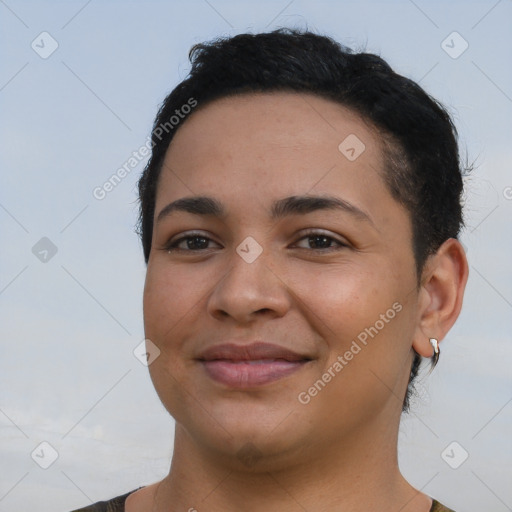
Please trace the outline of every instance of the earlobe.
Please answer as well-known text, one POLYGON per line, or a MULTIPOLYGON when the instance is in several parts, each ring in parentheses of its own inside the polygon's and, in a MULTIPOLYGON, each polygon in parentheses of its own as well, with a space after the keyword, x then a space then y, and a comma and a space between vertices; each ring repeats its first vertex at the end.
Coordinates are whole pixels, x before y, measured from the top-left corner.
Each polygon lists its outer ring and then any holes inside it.
POLYGON ((427 358, 439 356, 430 340, 433 339, 441 341, 453 325, 460 313, 469 271, 464 249, 457 239, 450 238, 441 245, 435 254, 430 257, 425 265, 418 304, 418 311, 417 324, 412 347, 420 355, 427 358))

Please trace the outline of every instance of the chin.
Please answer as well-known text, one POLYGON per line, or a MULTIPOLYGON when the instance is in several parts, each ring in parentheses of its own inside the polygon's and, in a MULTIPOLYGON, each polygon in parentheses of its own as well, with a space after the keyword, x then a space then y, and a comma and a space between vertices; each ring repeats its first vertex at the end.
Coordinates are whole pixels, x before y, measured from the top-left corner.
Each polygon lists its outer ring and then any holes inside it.
POLYGON ((302 446, 314 437, 314 432, 308 432, 306 427, 313 428, 305 418, 297 418, 291 403, 288 407, 271 405, 267 403, 244 403, 240 401, 228 403, 223 399, 215 403, 211 403, 207 410, 197 405, 193 408, 183 407, 174 408, 170 405, 168 409, 177 422, 176 434, 183 435, 196 446, 201 446, 217 457, 224 460, 227 465, 238 470, 263 471, 275 470, 281 463, 286 466, 284 462, 302 451, 302 446))

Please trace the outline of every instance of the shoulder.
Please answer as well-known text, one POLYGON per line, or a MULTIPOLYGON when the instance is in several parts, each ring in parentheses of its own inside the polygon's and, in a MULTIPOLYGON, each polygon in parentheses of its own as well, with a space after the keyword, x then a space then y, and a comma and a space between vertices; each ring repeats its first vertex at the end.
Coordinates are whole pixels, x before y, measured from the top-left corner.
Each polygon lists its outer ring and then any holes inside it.
POLYGON ((433 499, 433 502, 430 512, 454 512, 453 510, 443 505, 437 501, 433 499))
POLYGON ((121 496, 116 497, 111 499, 107 501, 101 501, 79 509, 74 510, 71 512, 124 512, 125 502, 128 496, 136 491, 142 487, 137 488, 121 496))

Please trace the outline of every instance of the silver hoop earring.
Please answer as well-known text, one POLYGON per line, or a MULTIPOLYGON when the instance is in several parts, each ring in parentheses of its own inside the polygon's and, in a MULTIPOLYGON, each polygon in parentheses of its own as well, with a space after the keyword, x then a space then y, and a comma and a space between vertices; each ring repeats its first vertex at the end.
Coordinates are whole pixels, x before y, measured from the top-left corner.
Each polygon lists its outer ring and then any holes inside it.
POLYGON ((431 361, 432 369, 437 365, 440 355, 439 345, 438 340, 434 338, 430 338, 429 341, 432 346, 434 351, 432 356, 431 357, 431 361))

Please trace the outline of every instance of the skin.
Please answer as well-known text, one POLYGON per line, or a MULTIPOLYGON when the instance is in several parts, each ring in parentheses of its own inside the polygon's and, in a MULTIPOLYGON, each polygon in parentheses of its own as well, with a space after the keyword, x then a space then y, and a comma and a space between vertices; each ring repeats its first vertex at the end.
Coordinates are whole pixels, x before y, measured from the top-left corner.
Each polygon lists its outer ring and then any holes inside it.
POLYGON ((162 352, 149 367, 154 386, 164 406, 176 420, 175 445, 169 476, 132 494, 125 503, 127 512, 155 510, 240 511, 375 511, 428 512, 433 501, 408 484, 400 473, 397 461, 398 427, 414 349, 425 358, 433 355, 429 338, 443 339, 460 312, 468 271, 464 250, 456 239, 448 239, 427 262, 418 287, 413 253, 410 214, 393 199, 382 178, 384 164, 378 131, 345 107, 314 95, 293 93, 264 93, 219 99, 197 110, 179 128, 167 152, 157 191, 154 229, 144 293, 145 334, 162 352), (290 376, 251 390, 231 390, 212 380, 195 358, 202 349, 237 338, 240 343, 263 339, 311 356, 312 361, 290 376), (271 220, 269 211, 272 201, 298 195, 337 196, 365 212, 369 221, 344 211, 322 210, 271 220), (320 379, 364 329, 374 325, 397 302, 402 309, 305 405, 296 398, 320 379), (157 214, 171 201, 190 196, 210 196, 221 202, 227 213, 221 218, 176 211, 156 223, 157 214), (349 161, 337 147, 351 133, 365 143, 365 151, 354 161, 349 161), (264 250, 253 263, 245 262, 235 250, 250 235, 264 250), (194 231, 212 241, 180 242, 181 251, 167 251, 166 245, 194 231), (309 241, 306 228, 332 238, 309 241), (249 445, 257 456, 252 462, 239 456, 249 445))

